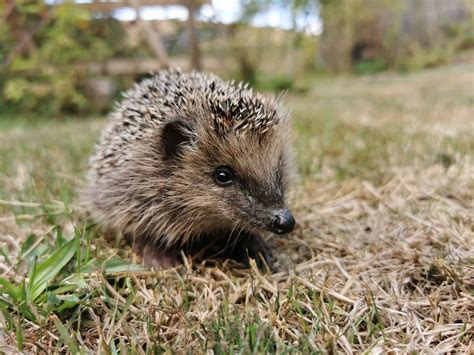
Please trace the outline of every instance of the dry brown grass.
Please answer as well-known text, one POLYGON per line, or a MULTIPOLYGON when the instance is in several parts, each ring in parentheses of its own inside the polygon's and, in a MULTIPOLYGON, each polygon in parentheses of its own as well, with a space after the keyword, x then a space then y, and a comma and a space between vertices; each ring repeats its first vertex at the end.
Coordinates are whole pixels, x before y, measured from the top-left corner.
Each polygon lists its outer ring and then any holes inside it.
MULTIPOLYGON (((210 262, 198 265, 187 259, 182 267, 166 271, 106 272, 97 261, 95 271, 83 273, 74 268, 57 283, 78 285, 68 293, 79 297, 71 309, 47 311, 48 301, 30 306, 38 314, 36 323, 21 317, 17 307, 9 308, 14 326, 10 326, 4 311, 0 319, 0 342, 6 352, 17 352, 19 327, 22 331, 24 350, 59 352, 76 348, 103 353, 112 353, 122 350, 138 353, 165 351, 197 353, 250 352, 432 353, 474 353, 474 163, 469 135, 473 123, 465 118, 473 106, 473 94, 468 89, 470 82, 451 69, 412 77, 405 82, 402 77, 379 78, 377 92, 369 79, 344 79, 325 94, 337 96, 351 92, 353 106, 341 105, 327 109, 328 102, 316 104, 313 97, 290 99, 297 117, 296 133, 300 164, 311 164, 291 199, 299 223, 295 232, 286 238, 271 239, 278 257, 279 273, 263 274, 256 269, 246 270, 230 262, 222 264, 210 262), (440 92, 430 84, 446 76, 444 91, 457 85, 463 94, 449 102, 436 100, 440 92), (429 111, 430 100, 424 102, 419 90, 428 90, 436 102, 436 110, 429 111), (315 123, 302 115, 307 106, 323 118, 315 123), (455 127, 445 142, 446 129, 432 129, 436 127, 455 127), (325 111, 338 125, 326 125, 325 111), (317 156, 322 152, 328 158, 320 163, 317 156), (313 144, 313 137, 317 142, 328 140, 327 144, 313 144), (60 333, 61 324, 65 325, 66 335, 60 333), (408 93, 394 87, 407 86, 408 93), (392 117, 399 117, 399 124, 393 123, 392 117), (367 97, 379 102, 375 106, 367 97), (310 133, 305 131, 310 120, 310 133), (415 120, 422 115, 427 120, 415 120)), ((58 234, 57 225, 66 236, 84 228, 84 222, 74 210, 54 220, 34 216, 42 211, 36 204, 19 210, 11 202, 15 196, 30 189, 26 169, 21 187, 11 186, 3 196, 4 212, 0 220, 0 236, 13 260, 20 252, 22 242, 31 232, 44 240, 53 240, 58 234)), ((52 210, 68 208, 57 181, 47 180, 49 189, 46 200, 52 210), (52 201, 55 196, 61 196, 62 203, 52 201)), ((100 261, 100 256, 129 255, 98 238, 89 249, 100 261)), ((2 277, 19 283, 25 270, 2 261, 2 277)), ((74 186, 74 169, 66 168, 64 183, 74 186)), ((45 183, 42 170, 34 170, 36 185, 45 183)), ((3 180, 9 182, 17 168, 4 163, 9 170, 3 180)), ((86 150, 76 158, 81 161, 88 154, 86 150)))

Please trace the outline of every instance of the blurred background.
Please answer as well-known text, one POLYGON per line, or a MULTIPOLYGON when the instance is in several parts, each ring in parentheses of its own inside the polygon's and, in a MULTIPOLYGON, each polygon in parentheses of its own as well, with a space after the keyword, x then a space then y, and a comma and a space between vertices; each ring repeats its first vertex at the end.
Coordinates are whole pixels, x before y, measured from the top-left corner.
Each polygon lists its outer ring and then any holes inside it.
POLYGON ((182 0, 85 0, 69 1, 49 0, 43 1, 3 0, 0 5, 0 118, 23 114, 52 118, 99 115, 108 111, 121 92, 137 80, 160 68, 178 66, 185 70, 192 69, 212 71, 224 77, 244 80, 261 90, 270 91, 286 90, 297 95, 306 95, 318 79, 346 75, 370 75, 382 72, 411 72, 438 66, 455 61, 470 60, 474 42, 473 2, 468 0, 182 0))

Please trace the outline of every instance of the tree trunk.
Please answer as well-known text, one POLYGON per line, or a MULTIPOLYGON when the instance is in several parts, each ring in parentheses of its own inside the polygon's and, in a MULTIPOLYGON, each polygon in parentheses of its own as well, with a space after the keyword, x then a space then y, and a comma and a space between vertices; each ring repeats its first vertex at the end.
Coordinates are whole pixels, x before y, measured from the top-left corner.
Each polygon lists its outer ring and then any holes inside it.
POLYGON ((198 37, 195 18, 195 12, 196 8, 192 1, 187 3, 188 15, 187 26, 189 42, 190 56, 190 60, 191 68, 196 70, 200 70, 202 69, 200 48, 199 47, 198 37))
POLYGON ((141 5, 139 0, 128 0, 130 4, 134 9, 136 13, 137 18, 137 22, 141 29, 144 33, 149 44, 154 52, 162 67, 168 67, 169 59, 166 50, 164 46, 160 35, 157 29, 152 27, 150 23, 142 19, 140 12, 141 5))

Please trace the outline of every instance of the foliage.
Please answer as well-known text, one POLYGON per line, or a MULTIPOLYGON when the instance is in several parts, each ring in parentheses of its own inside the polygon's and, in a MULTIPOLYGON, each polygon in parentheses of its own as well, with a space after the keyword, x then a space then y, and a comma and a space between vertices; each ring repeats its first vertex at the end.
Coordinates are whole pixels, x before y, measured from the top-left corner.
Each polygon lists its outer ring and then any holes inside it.
MULTIPOLYGON (((240 20, 240 24, 248 24, 261 13, 269 9, 278 9, 284 16, 288 16, 292 30, 285 33, 286 51, 280 51, 277 59, 284 62, 277 72, 293 79, 315 69, 331 72, 353 72, 357 74, 369 74, 392 69, 404 71, 413 70, 436 66, 450 61, 459 51, 474 47, 474 23, 472 19, 474 8, 462 0, 453 0, 451 6, 443 2, 432 4, 423 1, 359 0, 241 0, 242 14, 240 20), (319 14, 323 24, 323 33, 319 36, 313 37, 313 44, 306 40, 301 32, 309 21, 314 21, 315 14, 319 14), (304 43, 303 50, 298 45, 302 38, 304 43), (304 56, 297 52, 307 51, 304 56)), ((258 82, 257 73, 263 73, 268 56, 261 53, 267 50, 264 43, 254 49, 249 46, 249 36, 244 36, 242 42, 236 46, 235 57, 239 58, 241 76, 253 83, 258 82)), ((268 37, 264 42, 271 42, 268 37)))
POLYGON ((439 41, 429 46, 423 46, 416 42, 412 42, 405 45, 402 52, 403 54, 398 57, 394 64, 395 68, 402 71, 416 70, 438 66, 450 62, 460 51, 468 49, 474 48, 474 22, 464 22, 466 23, 453 24, 443 28, 443 37, 439 38, 439 41))
POLYGON ((294 85, 294 80, 290 77, 281 73, 280 75, 264 76, 260 76, 256 83, 256 87, 261 90, 268 91, 273 91, 277 92, 287 90, 291 90, 294 85))
POLYGON ((2 79, 0 83, 0 89, 5 102, 0 103, 0 112, 9 107, 15 111, 25 111, 51 115, 56 115, 62 112, 87 112, 88 104, 85 89, 82 85, 88 63, 109 58, 119 45, 120 39, 116 36, 121 32, 116 30, 112 31, 110 23, 100 22, 92 18, 90 13, 81 9, 69 2, 55 6, 46 6, 43 2, 27 1, 17 3, 0 29, 0 42, 5 44, 1 48, 0 54, 2 79))
POLYGON ((321 51, 326 67, 336 72, 353 70, 357 73, 371 73, 387 69, 415 70, 442 64, 450 60, 458 52, 473 46, 474 23, 472 19, 472 10, 460 0, 453 1, 452 7, 457 6, 458 12, 465 15, 444 14, 442 1, 429 8, 429 2, 392 1, 386 0, 320 0, 322 18, 324 22, 324 29, 321 40, 321 51), (429 17, 428 12, 436 14, 429 17))
MULTIPOLYGON (((313 0, 240 0, 242 10, 238 22, 230 27, 230 48, 237 63, 238 71, 237 76, 241 79, 263 89, 267 89, 267 80, 270 87, 268 89, 274 90, 272 82, 276 84, 275 89, 280 85, 276 82, 285 77, 292 82, 302 71, 313 70, 316 62, 316 54, 317 40, 315 36, 305 34, 304 30, 317 15, 317 3, 313 0), (288 19, 287 29, 259 28, 252 27, 252 22, 257 16, 266 11, 278 11, 288 19), (268 75, 269 79, 262 79, 264 73, 268 75), (278 67, 276 76, 274 67, 278 67)), ((288 82, 282 86, 288 89, 288 82)))
POLYGON ((383 71, 387 69, 386 63, 382 60, 375 58, 373 59, 369 59, 361 61, 355 64, 354 68, 353 69, 356 74, 372 74, 377 73, 383 71))

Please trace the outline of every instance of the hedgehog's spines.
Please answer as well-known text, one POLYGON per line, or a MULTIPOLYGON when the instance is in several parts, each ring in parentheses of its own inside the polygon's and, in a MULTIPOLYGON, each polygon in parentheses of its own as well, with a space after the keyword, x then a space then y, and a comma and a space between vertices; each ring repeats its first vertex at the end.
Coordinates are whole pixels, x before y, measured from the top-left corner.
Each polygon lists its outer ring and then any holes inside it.
MULTIPOLYGON (((175 108, 190 107, 199 105, 198 101, 202 101, 211 110, 210 115, 213 119, 213 130, 221 134, 226 134, 231 131, 251 130, 257 134, 264 134, 277 122, 276 118, 277 100, 269 102, 263 95, 254 93, 253 89, 249 87, 248 83, 231 81, 224 81, 212 74, 205 74, 194 71, 185 75, 179 68, 172 68, 158 72, 154 77, 145 79, 141 82, 135 85, 133 89, 124 96, 126 102, 125 107, 133 100, 136 107, 138 101, 145 107, 153 106, 159 103, 166 107, 175 108), (163 97, 149 94, 160 90, 163 97)), ((157 115, 149 111, 152 118, 156 119, 157 115)), ((140 108, 138 114, 143 114, 144 108, 140 108)), ((160 111, 160 115, 166 112, 160 111)))

